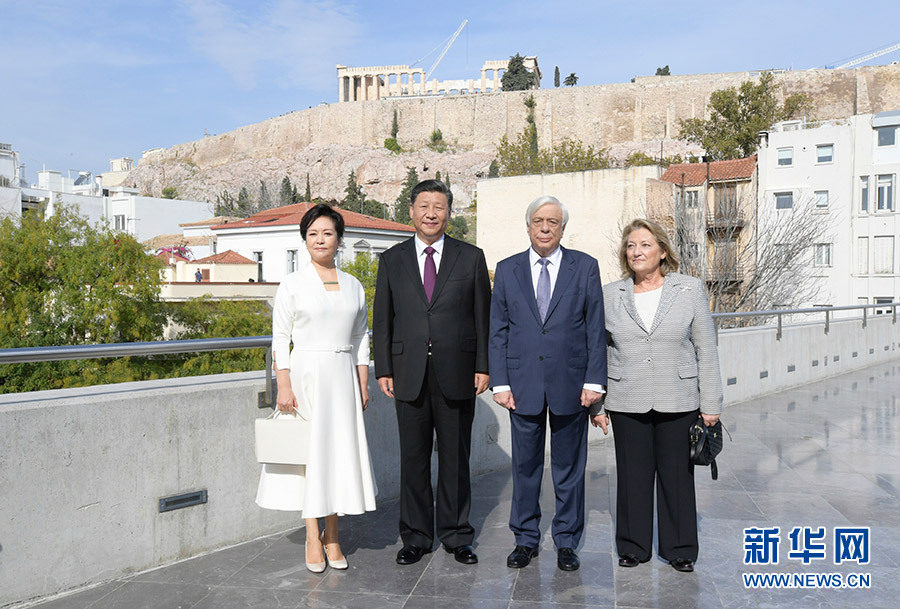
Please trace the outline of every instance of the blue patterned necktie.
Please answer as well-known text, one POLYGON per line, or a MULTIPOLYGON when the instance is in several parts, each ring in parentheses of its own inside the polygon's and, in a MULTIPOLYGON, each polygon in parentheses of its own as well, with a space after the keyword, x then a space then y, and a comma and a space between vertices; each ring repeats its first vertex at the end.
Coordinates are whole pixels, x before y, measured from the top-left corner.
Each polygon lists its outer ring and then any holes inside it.
POLYGON ((537 303, 542 322, 546 321, 547 312, 548 312, 551 294, 550 283, 550 278, 548 269, 548 265, 550 261, 546 258, 541 258, 538 262, 542 266, 537 284, 537 303))

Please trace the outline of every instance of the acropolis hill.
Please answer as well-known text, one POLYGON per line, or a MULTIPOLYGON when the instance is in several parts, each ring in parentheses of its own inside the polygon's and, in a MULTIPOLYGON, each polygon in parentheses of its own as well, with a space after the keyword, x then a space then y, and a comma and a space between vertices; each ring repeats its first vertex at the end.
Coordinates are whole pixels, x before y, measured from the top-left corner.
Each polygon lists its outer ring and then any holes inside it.
MULTIPOLYGON (((471 199, 477 177, 485 175, 503 134, 513 138, 525 127, 526 109, 522 100, 531 93, 536 100, 535 117, 541 147, 570 138, 607 149, 620 160, 636 149, 657 156, 662 142, 664 155, 699 151, 675 139, 681 119, 704 115, 710 93, 758 77, 758 72, 729 73, 638 77, 631 83, 541 89, 528 92, 496 92, 462 95, 435 95, 337 103, 301 110, 203 139, 147 152, 127 181, 156 196, 164 186, 175 186, 182 197, 210 200, 226 189, 234 195, 244 185, 254 194, 263 178, 274 193, 285 175, 302 190, 308 172, 314 196, 341 199, 350 170, 354 170, 368 197, 387 203, 395 201, 408 167, 415 167, 422 178, 449 171, 455 194, 463 205, 471 199), (395 109, 399 120, 398 142, 407 152, 395 155, 382 147, 389 136, 395 109), (440 154, 425 147, 434 129, 440 129, 451 150, 440 154)), ((774 75, 781 94, 806 93, 813 99, 813 118, 827 119, 900 108, 900 64, 843 69, 778 72, 774 75)))

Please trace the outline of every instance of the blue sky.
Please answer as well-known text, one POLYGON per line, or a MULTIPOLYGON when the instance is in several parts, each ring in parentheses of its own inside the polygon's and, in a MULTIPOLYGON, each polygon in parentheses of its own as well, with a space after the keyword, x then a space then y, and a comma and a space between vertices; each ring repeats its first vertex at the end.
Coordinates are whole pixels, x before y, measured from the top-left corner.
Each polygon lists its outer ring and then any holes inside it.
MULTIPOLYGON (((543 85, 550 88, 556 64, 564 75, 574 71, 583 85, 628 81, 632 76, 653 74, 657 66, 669 64, 673 74, 731 71, 777 67, 801 69, 835 63, 900 41, 900 2, 802 2, 757 0, 721 2, 495 1, 489 2, 334 2, 306 0, 262 0, 251 2, 216 0, 126 1, 0 0, 0 140, 20 151, 30 183, 41 169, 108 171, 108 158, 130 156, 138 161, 143 150, 190 141, 320 103, 337 101, 335 64, 370 65, 413 63, 447 39, 465 17, 471 21, 433 75, 439 79, 476 77, 485 59, 501 59, 517 52, 538 56, 544 75, 543 85)), ((880 61, 900 60, 896 51, 880 61)), ((422 62, 427 70, 435 55, 422 62)))

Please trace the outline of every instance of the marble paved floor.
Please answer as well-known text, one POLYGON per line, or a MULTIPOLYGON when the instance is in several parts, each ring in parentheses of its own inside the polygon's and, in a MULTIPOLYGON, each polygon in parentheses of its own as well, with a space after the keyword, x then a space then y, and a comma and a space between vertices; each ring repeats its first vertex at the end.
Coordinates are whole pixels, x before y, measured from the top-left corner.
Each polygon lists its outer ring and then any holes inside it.
POLYGON ((304 569, 303 528, 262 539, 42 603, 41 609, 134 609, 367 608, 514 609, 562 607, 702 608, 767 607, 897 607, 900 594, 900 421, 897 398, 900 393, 900 361, 729 407, 722 418, 732 436, 719 460, 720 480, 712 481, 707 467, 696 470, 699 518, 700 556, 693 574, 678 573, 657 558, 632 570, 617 567, 614 545, 615 468, 611 441, 598 441, 590 448, 586 486, 587 528, 579 551, 583 568, 570 574, 558 571, 548 529, 553 506, 552 488, 546 475, 543 497, 543 553, 528 567, 519 571, 506 568, 504 559, 513 546, 507 523, 512 487, 508 470, 475 477, 471 513, 477 536, 478 566, 461 566, 441 549, 428 555, 418 565, 396 566, 398 504, 385 501, 374 514, 342 519, 343 545, 351 569, 315 575, 304 569), (869 573, 870 589, 746 589, 742 582, 742 573, 869 573), (834 526, 870 526, 871 563, 833 565, 834 548, 830 538, 834 526), (780 563, 766 566, 744 565, 744 527, 781 527, 780 563), (808 564, 788 558, 790 529, 796 526, 827 527, 827 559, 808 564))

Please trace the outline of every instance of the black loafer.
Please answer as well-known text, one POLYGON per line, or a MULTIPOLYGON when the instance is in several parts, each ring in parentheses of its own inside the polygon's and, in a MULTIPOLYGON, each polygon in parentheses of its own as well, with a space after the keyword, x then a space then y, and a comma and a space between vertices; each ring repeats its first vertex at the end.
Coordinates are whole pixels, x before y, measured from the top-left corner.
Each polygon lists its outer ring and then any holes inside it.
POLYGON ((558 550, 557 564, 559 569, 565 571, 574 571, 580 568, 580 562, 576 553, 573 548, 563 548, 558 550))
POLYGON ((523 568, 529 564, 532 558, 536 557, 539 551, 537 547, 531 547, 520 545, 516 545, 514 551, 507 557, 507 566, 511 568, 523 568))
POLYGON ((405 545, 397 552, 396 563, 402 565, 408 565, 416 563, 426 554, 431 551, 428 549, 410 545, 405 545))
POLYGON ((671 561, 670 560, 670 565, 676 570, 682 572, 694 572, 694 564, 692 560, 684 559, 676 559, 671 561))
POLYGON ((478 563, 478 558, 471 545, 463 545, 453 548, 444 545, 446 551, 453 554, 456 561, 463 564, 474 564, 478 563))
POLYGON ((618 563, 620 567, 625 567, 630 568, 638 566, 640 562, 635 556, 628 554, 620 556, 618 563))

